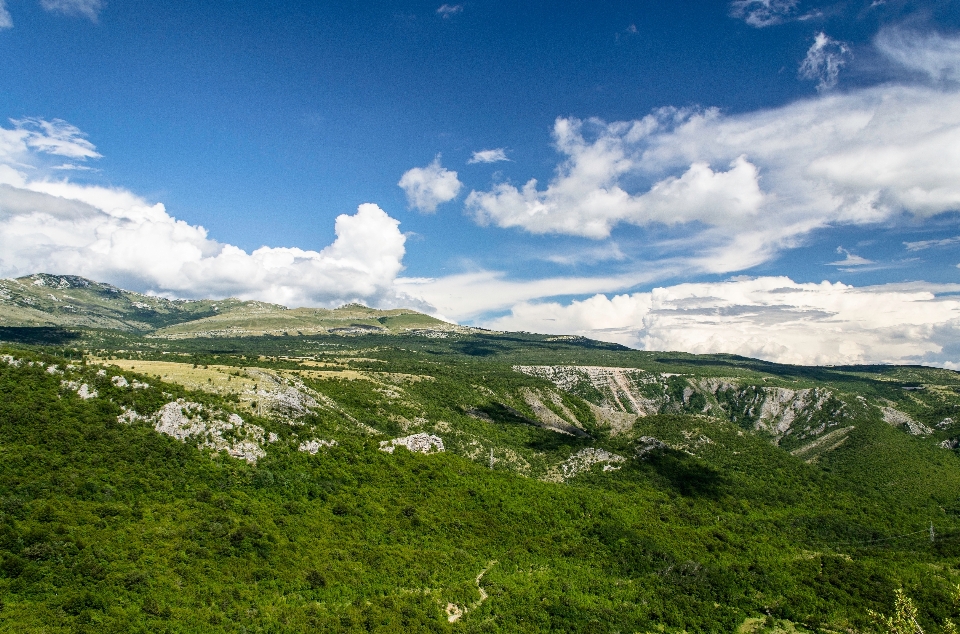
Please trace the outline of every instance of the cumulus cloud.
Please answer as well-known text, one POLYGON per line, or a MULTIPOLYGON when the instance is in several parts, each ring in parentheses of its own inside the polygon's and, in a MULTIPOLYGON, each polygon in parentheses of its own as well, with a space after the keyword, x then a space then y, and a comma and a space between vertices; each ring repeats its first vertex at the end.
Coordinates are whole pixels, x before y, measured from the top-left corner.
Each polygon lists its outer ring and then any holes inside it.
POLYGON ((496 149, 492 149, 473 152, 471 159, 468 160, 468 164, 487 163, 491 163, 510 160, 506 155, 505 148, 498 148, 496 149))
POLYGON ((761 28, 782 23, 794 15, 798 4, 798 0, 736 0, 730 4, 730 15, 735 18, 742 19, 748 24, 757 28, 761 28))
POLYGON ((960 285, 907 284, 854 287, 839 283, 797 283, 787 277, 765 277, 724 282, 688 284, 657 288, 649 292, 609 297, 602 294, 566 305, 550 302, 517 304, 508 316, 486 323, 492 328, 562 334, 578 334, 649 350, 672 350, 696 353, 731 353, 785 363, 814 364, 867 363, 923 363, 957 368, 956 352, 960 346, 960 301, 953 294, 960 290, 960 285))
POLYGON ((8 10, 6 6, 5 0, 0 0, 0 30, 5 29, 12 28, 13 24, 12 17, 8 10))
POLYGON ((433 162, 424 167, 412 168, 403 174, 398 184, 405 192, 409 206, 425 213, 434 213, 438 205, 454 199, 460 192, 462 185, 458 178, 457 172, 443 168, 440 164, 439 154, 433 162))
POLYGON ((846 63, 845 59, 850 53, 849 47, 844 43, 833 39, 821 32, 814 37, 814 41, 808 50, 805 58, 799 66, 799 75, 804 78, 818 81, 817 88, 818 92, 824 92, 836 86, 840 70, 846 63))
POLYGON ((66 15, 85 17, 96 23, 99 14, 104 5, 103 0, 40 0, 41 5, 47 12, 60 13, 66 15))
POLYGON ((334 305, 354 300, 383 305, 410 303, 397 297, 392 284, 402 268, 405 240, 396 221, 374 204, 361 204, 354 215, 341 214, 336 220, 336 241, 320 250, 264 246, 249 253, 237 247, 211 239, 204 228, 172 217, 161 203, 150 202, 124 189, 86 185, 44 177, 36 166, 24 163, 41 152, 84 157, 100 156, 76 129, 61 122, 32 120, 35 126, 0 130, 0 276, 9 277, 39 272, 76 274, 138 290, 184 297, 235 297, 266 300, 287 305, 334 305))
POLYGON ((457 4, 458 5, 443 4, 437 9, 436 13, 440 15, 444 18, 448 18, 458 13, 462 12, 464 8, 463 5, 457 4))
POLYGON ((558 233, 603 239, 619 224, 674 226, 686 233, 668 245, 686 258, 693 271, 725 272, 740 270, 765 262, 782 250, 799 245, 813 230, 831 226, 881 223, 907 212, 921 219, 960 208, 960 90, 947 86, 887 84, 836 94, 826 94, 775 108, 728 116, 715 109, 697 110, 661 109, 637 121, 611 122, 558 118, 553 129, 554 144, 562 158, 552 179, 543 187, 534 179, 521 186, 502 182, 485 191, 471 191, 466 200, 467 209, 479 223, 518 228, 535 233, 558 233))
POLYGON ((635 148, 654 121, 650 118, 638 122, 606 124, 593 120, 560 119, 555 122, 554 135, 557 149, 568 157, 557 169, 557 177, 542 191, 533 178, 520 189, 508 183, 501 183, 488 192, 471 192, 465 203, 480 224, 495 224, 502 227, 520 227, 535 233, 563 233, 600 239, 609 236, 612 227, 621 222, 673 224, 696 221, 712 223, 755 214, 764 200, 759 188, 757 168, 742 155, 729 162, 727 171, 713 170, 707 162, 695 161, 679 176, 670 176, 655 183, 647 192, 631 195, 620 186, 619 179, 637 169, 635 148), (592 142, 586 140, 584 126, 591 127, 596 136, 592 142))

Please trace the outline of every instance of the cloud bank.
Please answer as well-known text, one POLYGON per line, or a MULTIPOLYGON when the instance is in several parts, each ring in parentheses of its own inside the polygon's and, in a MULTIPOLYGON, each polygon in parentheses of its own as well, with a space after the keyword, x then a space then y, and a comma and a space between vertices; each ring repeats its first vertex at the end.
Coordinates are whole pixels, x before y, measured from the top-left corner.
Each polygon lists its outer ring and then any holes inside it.
POLYGON ((611 296, 599 295, 569 304, 523 302, 514 307, 509 315, 487 323, 492 328, 563 334, 577 334, 648 350, 672 350, 696 353, 731 353, 785 363, 812 364, 882 363, 921 363, 960 369, 960 300, 956 296, 960 285, 907 284, 854 287, 838 283, 802 284, 785 277, 765 277, 714 283, 685 284, 654 289, 650 292, 611 296))
POLYGON ((374 204, 360 205, 355 214, 336 217, 336 241, 319 250, 265 246, 248 253, 238 247, 209 238, 205 229, 170 216, 162 203, 152 203, 124 189, 77 184, 44 176, 43 155, 82 162, 100 155, 76 128, 61 121, 15 120, 13 129, 0 128, 0 276, 9 277, 38 272, 77 274, 134 289, 184 297, 237 297, 270 301, 288 305, 335 305, 354 300, 383 305, 410 304, 409 298, 397 298, 393 284, 402 267, 406 239, 398 229, 399 223, 374 204))

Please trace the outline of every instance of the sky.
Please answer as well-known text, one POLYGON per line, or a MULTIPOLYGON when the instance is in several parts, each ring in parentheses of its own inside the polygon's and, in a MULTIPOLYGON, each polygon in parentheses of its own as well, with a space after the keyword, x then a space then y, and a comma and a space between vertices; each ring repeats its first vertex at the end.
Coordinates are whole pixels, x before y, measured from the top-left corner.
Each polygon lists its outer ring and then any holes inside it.
POLYGON ((412 307, 454 322, 496 329, 582 335, 639 348, 732 353, 791 363, 919 363, 960 369, 960 4, 950 0, 733 0, 729 2, 260 2, 148 3, 119 0, 0 0, 0 277, 72 273, 145 293, 187 298, 235 296, 297 306, 335 306, 354 300, 378 307, 412 307))

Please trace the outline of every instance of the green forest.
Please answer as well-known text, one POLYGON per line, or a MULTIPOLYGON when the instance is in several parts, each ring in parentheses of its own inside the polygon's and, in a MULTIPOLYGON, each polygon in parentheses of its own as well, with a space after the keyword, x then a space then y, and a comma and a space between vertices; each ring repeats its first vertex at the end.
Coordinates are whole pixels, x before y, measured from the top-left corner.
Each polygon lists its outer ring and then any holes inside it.
POLYGON ((585 339, 483 331, 425 331, 420 323, 404 333, 162 337, 143 332, 64 326, 0 328, 0 511, 0 632, 885 632, 946 631, 960 614, 956 600, 960 578, 960 374, 921 367, 796 367, 731 356, 641 352, 585 339))

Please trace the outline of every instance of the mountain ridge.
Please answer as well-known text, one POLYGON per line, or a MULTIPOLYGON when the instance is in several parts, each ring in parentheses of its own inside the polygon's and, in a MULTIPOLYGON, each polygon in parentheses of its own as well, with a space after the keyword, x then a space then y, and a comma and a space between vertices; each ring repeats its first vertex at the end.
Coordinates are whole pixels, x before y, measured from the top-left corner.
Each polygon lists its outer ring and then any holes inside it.
POLYGON ((336 309, 314 308, 292 308, 260 301, 231 298, 216 300, 170 299, 128 291, 115 286, 76 276, 39 273, 12 279, 0 279, 0 327, 72 327, 103 328, 140 333, 151 333, 156 337, 241 336, 293 333, 312 334, 332 332, 341 334, 390 333, 407 329, 446 331, 464 331, 464 327, 448 323, 410 309, 377 310, 355 303, 348 303, 336 309))

